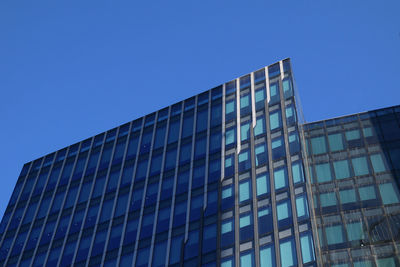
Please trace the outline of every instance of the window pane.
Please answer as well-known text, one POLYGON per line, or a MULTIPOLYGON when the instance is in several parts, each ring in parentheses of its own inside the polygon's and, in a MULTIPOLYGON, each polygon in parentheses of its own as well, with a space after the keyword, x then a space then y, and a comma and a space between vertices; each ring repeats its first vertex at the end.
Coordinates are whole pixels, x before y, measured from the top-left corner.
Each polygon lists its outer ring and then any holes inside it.
POLYGON ((261 118, 257 118, 256 122, 256 126, 254 128, 254 135, 257 136, 261 134, 264 134, 265 132, 265 121, 263 117, 259 117, 261 118))
POLYGON ((374 186, 366 186, 368 187, 363 187, 359 188, 360 199, 363 201, 366 200, 376 199, 376 195, 375 191, 374 186))
POLYGON ((343 236, 343 227, 340 225, 336 225, 334 226, 329 226, 325 228, 325 231, 328 245, 332 245, 342 243, 345 241, 343 236))
POLYGON ((251 223, 251 215, 244 215, 246 216, 241 216, 239 221, 239 225, 241 229, 242 228, 250 225, 251 223))
POLYGON ((297 262, 295 247, 293 240, 287 240, 289 241, 281 242, 280 245, 280 250, 281 266, 283 267, 287 267, 296 266, 297 262))
POLYGON ((274 177, 275 189, 277 190, 283 188, 287 186, 287 173, 285 168, 281 169, 279 169, 274 171, 274 177))
POLYGON ((241 141, 248 140, 250 136, 250 123, 246 123, 241 125, 241 141))
POLYGON ((386 171, 386 168, 383 160, 381 154, 373 154, 375 155, 371 155, 370 158, 372 163, 372 167, 373 167, 375 173, 382 172, 386 171))
POLYGON ((363 227, 361 222, 356 222, 354 223, 349 223, 346 225, 347 229, 348 240, 351 241, 364 239, 365 238, 364 236, 363 227))
POLYGON ((346 140, 349 141, 353 140, 360 139, 360 131, 358 130, 351 130, 353 131, 348 131, 345 133, 346 137, 346 140))
POLYGON ((335 193, 333 192, 329 192, 331 193, 324 193, 320 194, 320 201, 321 207, 335 206, 337 204, 336 197, 335 193))
POLYGON ((269 191, 269 187, 267 179, 268 179, 268 175, 266 174, 260 174, 262 175, 258 176, 256 180, 257 184, 257 196, 264 195, 262 194, 267 194, 269 191))
POLYGON ((275 265, 275 254, 272 244, 271 246, 265 247, 260 249, 260 267, 274 267, 275 265))
POLYGON ((245 201, 250 199, 250 181, 245 181, 247 182, 241 182, 239 185, 239 200, 240 202, 245 201))
POLYGON ((325 137, 323 136, 319 137, 315 137, 311 139, 312 151, 313 154, 320 154, 328 152, 326 150, 326 148, 325 137))
POLYGON ((251 252, 240 256, 240 266, 243 267, 250 267, 255 266, 253 257, 253 253, 251 252))
POLYGON ((307 199, 305 195, 301 195, 301 196, 296 197, 296 203, 297 215, 299 218, 302 217, 308 217, 308 208, 307 199))
POLYGON ((255 148, 255 156, 256 166, 259 166, 266 163, 267 161, 267 155, 266 146, 263 142, 263 144, 257 145, 255 148))
POLYGON ((379 187, 380 192, 382 199, 384 205, 390 204, 399 203, 399 200, 398 195, 395 190, 392 183, 387 183, 383 184, 380 184, 379 187))
POLYGON ((281 119, 280 113, 279 111, 271 114, 270 115, 270 126, 271 130, 274 130, 281 127, 282 124, 281 119))
POLYGON ((313 241, 312 237, 310 233, 308 233, 306 234, 301 236, 300 239, 302 256, 303 262, 304 264, 315 260, 314 249, 313 245, 313 241))
POLYGON ((324 182, 331 181, 332 179, 330 167, 329 163, 323 163, 325 164, 321 164, 315 165, 315 169, 317 178, 317 181, 321 183, 324 182))
POLYGON ((296 184, 304 181, 304 176, 302 164, 301 162, 294 162, 296 163, 292 163, 292 168, 293 182, 296 184))
POLYGON ((328 138, 330 149, 332 152, 342 150, 344 149, 342 137, 342 134, 340 133, 336 133, 338 134, 334 134, 328 135, 328 138))
POLYGON ((369 173, 368 165, 367 162, 366 157, 360 157, 358 158, 353 158, 352 161, 355 175, 357 176, 361 175, 365 175, 369 173))
POLYGON ((226 134, 225 145, 229 145, 234 143, 235 141, 235 129, 233 128, 231 129, 226 131, 226 134))
POLYGON ((333 163, 336 179, 342 179, 349 178, 350 176, 350 174, 348 160, 343 160, 341 161, 337 161, 333 163))
POLYGON ((356 197, 355 190, 353 189, 343 190, 342 188, 339 193, 341 203, 344 204, 352 203, 356 202, 356 197))

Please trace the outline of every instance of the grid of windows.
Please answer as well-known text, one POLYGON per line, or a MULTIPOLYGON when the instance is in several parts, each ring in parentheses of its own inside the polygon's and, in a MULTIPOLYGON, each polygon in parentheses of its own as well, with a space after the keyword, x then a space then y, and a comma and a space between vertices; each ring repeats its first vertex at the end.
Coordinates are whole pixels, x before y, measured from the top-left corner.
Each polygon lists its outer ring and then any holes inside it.
MULTIPOLYGON (((272 266, 278 262, 283 266, 291 266, 299 263, 316 264, 302 157, 298 122, 289 61, 285 60, 181 102, 26 164, 23 168, 0 226, 0 265, 39 266, 47 265, 108 266, 182 266, 272 266), (289 257, 280 257, 275 253, 285 253, 289 257)), ((382 172, 386 165, 377 152, 368 170, 382 172)), ((353 157, 359 164, 361 172, 366 170, 363 161, 353 157)), ((392 184, 387 183, 374 190, 388 190, 392 184)), ((397 195, 385 198, 386 203, 395 202, 397 195)))

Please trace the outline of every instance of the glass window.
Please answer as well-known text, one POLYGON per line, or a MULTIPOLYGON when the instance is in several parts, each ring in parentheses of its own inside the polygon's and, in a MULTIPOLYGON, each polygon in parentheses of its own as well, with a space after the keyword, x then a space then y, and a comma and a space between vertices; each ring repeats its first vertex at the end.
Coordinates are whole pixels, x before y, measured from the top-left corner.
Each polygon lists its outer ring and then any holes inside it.
POLYGON ((226 114, 227 114, 231 113, 235 111, 235 101, 233 100, 226 102, 226 106, 225 110, 226 114))
POLYGON ((270 99, 269 104, 272 105, 279 102, 280 98, 279 92, 279 88, 278 83, 272 83, 274 84, 270 84, 270 99))
POLYGON ((323 136, 319 137, 317 137, 311 138, 312 151, 314 155, 319 154, 325 153, 327 152, 326 148, 325 137, 323 136))
POLYGON ((256 122, 256 126, 254 128, 254 135, 257 136, 265 133, 266 129, 265 128, 265 122, 264 117, 261 117, 257 118, 256 122))
POLYGON ((282 123, 280 111, 276 111, 278 112, 271 113, 269 117, 270 119, 270 125, 271 131, 279 128, 282 127, 282 123))
POLYGON ((344 148, 343 142, 342 135, 341 133, 336 133, 338 134, 334 134, 328 135, 328 138, 330 149, 333 152, 341 150, 345 149, 344 148))
POLYGON ((354 267, 372 267, 374 266, 371 261, 367 260, 362 260, 364 261, 359 261, 353 262, 354 267))
POLYGON ((233 220, 232 218, 222 222, 221 227, 221 237, 220 239, 221 243, 221 247, 223 247, 232 246, 234 243, 234 225, 233 220))
POLYGON ((358 188, 358 193, 360 193, 360 198, 362 201, 367 200, 376 199, 375 187, 372 184, 371 186, 367 186, 358 188))
POLYGON ((280 250, 281 266, 284 267, 289 267, 296 266, 297 264, 296 250, 294 242, 291 238, 290 240, 282 241, 280 243, 280 250))
POLYGON ((191 157, 192 144, 191 142, 189 143, 183 144, 181 145, 179 161, 181 165, 182 164, 189 162, 191 157))
POLYGON ((294 184, 295 184, 299 183, 304 182, 304 175, 302 163, 299 161, 297 162, 293 162, 292 165, 292 170, 293 180, 294 184))
POLYGON ((347 228, 347 232, 348 240, 350 241, 361 240, 365 238, 363 230, 363 227, 361 222, 356 222, 352 223, 347 223, 346 228, 347 228))
POLYGON ((152 266, 154 267, 158 267, 165 266, 165 260, 166 254, 167 242, 160 242, 162 243, 157 243, 154 248, 154 252, 152 266))
POLYGON ((366 138, 368 137, 372 137, 373 135, 372 129, 371 127, 367 127, 363 129, 363 133, 366 138))
POLYGON ((195 146, 195 156, 196 158, 204 156, 206 152, 207 142, 206 138, 198 138, 200 139, 196 139, 195 146))
POLYGON ((230 219, 229 221, 226 221, 222 223, 221 228, 221 234, 225 234, 230 232, 233 231, 233 223, 230 219))
POLYGON ((296 197, 296 203, 297 217, 300 218, 308 218, 309 215, 308 210, 308 206, 307 199, 306 195, 301 195, 296 197))
POLYGON ((213 105, 211 111, 211 127, 216 126, 221 124, 222 118, 222 105, 220 104, 216 104, 218 105, 213 105))
POLYGON ((212 133, 210 137, 210 153, 218 151, 220 151, 221 147, 221 141, 222 137, 220 132, 215 132, 217 133, 212 133))
POLYGON ((250 180, 242 182, 239 185, 239 201, 242 202, 250 199, 251 191, 251 185, 250 180))
POLYGON ((397 193, 396 192, 395 188, 394 188, 392 183, 384 183, 386 184, 381 184, 379 185, 379 189, 382 199, 383 204, 385 205, 390 204, 399 203, 399 198, 397 193))
POLYGON ((332 206, 336 206, 337 204, 337 202, 335 192, 331 192, 327 193, 324 193, 320 194, 320 204, 322 208, 332 206))
POLYGON ((249 139, 250 137, 250 122, 246 122, 248 123, 241 124, 241 141, 244 141, 249 139))
POLYGON ((176 149, 169 150, 166 152, 165 161, 165 165, 164 169, 167 170, 167 169, 171 169, 175 168, 176 163, 177 149, 175 148, 176 149))
POLYGON ((262 165, 266 163, 267 161, 267 156, 266 145, 264 142, 263 144, 257 145, 255 148, 255 157, 256 165, 257 167, 262 165))
POLYGON ((248 215, 241 216, 239 222, 240 229, 241 228, 243 228, 247 226, 251 225, 251 214, 246 214, 248 215))
POLYGON ((254 258, 253 253, 253 252, 247 252, 249 253, 241 254, 240 259, 240 266, 243 267, 250 267, 255 266, 254 258))
POLYGON ((286 168, 282 168, 280 169, 274 170, 274 176, 275 190, 276 190, 287 187, 288 183, 287 177, 287 173, 286 168))
POLYGON ((333 165, 335 173, 336 179, 342 179, 349 178, 350 176, 350 174, 348 160, 343 160, 341 161, 337 161, 333 162, 333 165))
POLYGON ((270 246, 267 246, 260 248, 260 267, 274 267, 275 265, 275 253, 273 245, 268 245, 270 246))
POLYGON ((305 233, 307 234, 302 234, 300 237, 301 250, 303 262, 305 264, 309 262, 311 262, 315 260, 315 256, 314 252, 313 241, 311 233, 305 233))
POLYGON ((234 260, 232 259, 222 259, 221 262, 221 267, 234 267, 234 260))
POLYGON ((230 187, 223 188, 222 193, 222 199, 228 198, 232 196, 232 186, 228 186, 230 187))
POLYGON ((257 196, 265 195, 265 194, 269 193, 269 180, 268 173, 263 173, 265 174, 261 174, 256 178, 257 190, 257 196))
POLYGON ((227 155, 225 158, 225 176, 228 177, 232 175, 233 175, 234 171, 234 156, 232 153, 231 155, 227 155))
POLYGON ((165 135, 166 131, 166 126, 162 126, 157 128, 154 143, 154 149, 156 149, 164 146, 165 135))
POLYGON ((205 110, 198 111, 197 115, 196 130, 198 132, 200 132, 207 129, 208 123, 208 109, 203 109, 205 110))
POLYGON ((174 264, 180 262, 182 245, 183 241, 183 236, 179 236, 174 238, 171 240, 171 247, 169 260, 169 264, 174 264))
POLYGON ((330 165, 329 163, 323 163, 325 164, 321 164, 315 165, 315 169, 317 178, 317 181, 320 183, 330 181, 332 180, 330 165))
POLYGON ((353 158, 352 161, 353 166, 354 170, 354 172, 356 176, 369 174, 369 171, 367 162, 366 157, 359 157, 357 158, 353 158))
POLYGON ((395 267, 397 265, 395 261, 395 258, 393 257, 390 257, 386 258, 381 258, 377 259, 377 266, 380 267, 395 267))
POLYGON ((333 245, 345 242, 344 234, 342 225, 333 225, 325 228, 326 237, 328 245, 333 245))
POLYGON ((357 130, 353 130, 345 132, 346 140, 349 141, 360 139, 360 132, 357 128, 357 130))
POLYGON ((170 122, 168 138, 168 144, 175 142, 178 140, 179 133, 180 127, 180 121, 178 120, 176 121, 172 121, 170 122))
POLYGON ((291 97, 293 94, 291 83, 289 79, 284 79, 282 82, 284 94, 284 97, 287 98, 291 97))
POLYGON ((250 155, 249 151, 243 151, 239 154, 238 159, 238 164, 239 164, 238 168, 239 172, 245 171, 246 170, 250 168, 251 168, 251 164, 250 155))
POLYGON ((289 199, 284 201, 277 204, 277 216, 279 228, 291 224, 291 207, 289 199))
POLYGON ((371 155, 370 157, 372 165, 373 168, 375 173, 382 172, 386 171, 386 168, 381 154, 373 154, 375 155, 371 155))
POLYGON ((300 150, 300 146, 299 137, 297 133, 298 132, 293 132, 288 136, 289 142, 289 149, 291 154, 294 154, 299 152, 300 150))
POLYGON ((225 141, 225 145, 227 145, 225 146, 233 144, 235 142, 236 136, 235 132, 235 128, 232 128, 226 131, 225 141))
POLYGON ((296 117, 295 109, 294 109, 293 105, 289 105, 291 106, 287 106, 285 110, 286 116, 287 125, 291 125, 295 124, 297 120, 296 117))
POLYGON ((279 137, 279 138, 272 140, 271 143, 272 152, 273 160, 276 160, 281 158, 285 156, 285 147, 284 142, 282 137, 279 137))
POLYGON ((264 106, 264 101, 266 96, 265 93, 265 88, 261 88, 263 89, 257 90, 255 92, 255 98, 256 104, 255 102, 256 108, 257 110, 263 108, 264 106))
POLYGON ((250 95, 248 94, 246 95, 244 95, 240 97, 240 101, 241 115, 245 114, 251 111, 250 106, 250 95))
POLYGON ((142 249, 138 250, 137 255, 136 264, 134 265, 140 267, 144 266, 147 266, 149 260, 150 248, 149 247, 142 249))
POLYGON ((258 229, 259 235, 262 235, 273 231, 273 221, 271 207, 269 206, 263 206, 265 207, 260 207, 258 210, 258 229))
POLYGON ((350 189, 346 190, 341 189, 339 192, 340 200, 342 204, 344 204, 353 203, 357 201, 355 191, 354 189, 350 189))

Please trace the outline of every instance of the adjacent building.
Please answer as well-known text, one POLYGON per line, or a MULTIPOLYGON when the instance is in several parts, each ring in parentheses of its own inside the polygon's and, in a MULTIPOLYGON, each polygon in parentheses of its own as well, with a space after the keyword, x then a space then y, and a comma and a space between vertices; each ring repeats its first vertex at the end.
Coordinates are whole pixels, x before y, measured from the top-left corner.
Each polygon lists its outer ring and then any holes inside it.
POLYGON ((400 106, 312 123, 304 123, 288 58, 185 100, 35 160, 24 165, 0 225, 0 265, 10 266, 214 266, 395 266, 399 264, 399 251, 400 208, 397 178, 400 174, 400 106))

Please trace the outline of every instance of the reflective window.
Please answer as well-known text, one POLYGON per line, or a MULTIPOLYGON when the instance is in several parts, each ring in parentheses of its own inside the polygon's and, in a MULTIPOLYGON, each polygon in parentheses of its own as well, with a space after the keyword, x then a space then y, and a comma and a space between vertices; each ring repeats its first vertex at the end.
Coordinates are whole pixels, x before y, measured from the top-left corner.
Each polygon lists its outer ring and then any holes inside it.
POLYGON ((332 180, 330 165, 329 163, 323 163, 325 164, 321 164, 315 165, 315 169, 317 178, 317 181, 320 183, 330 181, 332 180))
POLYGON ((257 136, 258 136, 265 133, 266 132, 265 125, 265 121, 264 117, 260 117, 258 118, 257 118, 256 122, 256 126, 254 128, 254 135, 257 136))
POLYGON ((271 207, 269 206, 265 206, 258 209, 258 229, 259 235, 262 235, 273 231, 273 221, 271 207))
POLYGON ((266 96, 265 92, 265 88, 261 88, 263 89, 256 90, 255 93, 255 105, 257 110, 263 108, 264 108, 264 103, 266 96))
POLYGON ((179 132, 180 123, 178 119, 177 121, 174 121, 170 122, 168 138, 168 144, 175 142, 178 140, 179 132))
POLYGON ((226 146, 230 145, 234 143, 236 138, 235 128, 230 128, 232 129, 227 130, 225 134, 225 144, 226 146))
POLYGON ((225 157, 225 176, 228 176, 226 177, 233 175, 234 171, 234 155, 232 154, 225 157))
POLYGON ((256 178, 257 190, 257 196, 261 196, 266 194, 269 193, 269 178, 268 173, 263 173, 265 174, 261 174, 256 178))
POLYGON ((350 176, 350 172, 349 167, 348 160, 340 160, 342 161, 337 161, 333 162, 333 165, 335 173, 336 179, 342 179, 349 178, 350 176))
POLYGON ((396 194, 396 191, 392 183, 384 183, 386 184, 381 184, 379 185, 379 189, 382 199, 383 204, 385 205, 390 204, 399 203, 399 197, 397 192, 396 194))
POLYGON ((293 132, 288 136, 289 142, 289 149, 291 154, 294 154, 299 152, 300 150, 300 144, 299 137, 297 133, 298 132, 293 132))
POLYGON ((239 166, 238 165, 239 172, 245 171, 246 170, 250 168, 251 168, 251 164, 250 153, 249 151, 243 151, 239 154, 238 158, 238 162, 239 166))
POLYGON ((322 208, 332 206, 336 206, 337 204, 336 196, 335 192, 330 192, 326 193, 321 193, 320 196, 320 204, 322 208))
POLYGON ((290 105, 285 108, 286 117, 287 125, 289 126, 295 124, 297 120, 296 117, 296 112, 293 105, 290 105))
POLYGON ((278 112, 270 113, 269 119, 270 117, 270 127, 271 131, 282 127, 282 121, 280 111, 276 111, 278 112))
POLYGON ((361 187, 358 189, 359 191, 361 201, 370 200, 376 199, 376 195, 375 188, 374 186, 364 186, 366 187, 361 187))
POLYGON ((381 154, 374 154, 370 156, 371 161, 373 169, 375 173, 382 172, 386 171, 386 168, 381 154))
POLYGON ((249 139, 250 137, 250 122, 245 123, 241 124, 241 141, 244 141, 249 139))
POLYGON ((250 267, 255 266, 254 257, 252 250, 251 252, 242 253, 240 256, 240 266, 243 267, 250 267))
POLYGON ((240 97, 240 106, 241 112, 240 110, 241 116, 242 116, 251 112, 251 107, 250 102, 251 102, 249 93, 240 97))
POLYGON ((339 192, 340 200, 342 204, 346 204, 353 203, 357 201, 356 194, 354 189, 346 189, 348 190, 341 189, 339 192))
POLYGON ((343 150, 344 148, 342 136, 341 132, 336 134, 332 134, 328 135, 328 139, 330 148, 330 151, 334 152, 336 151, 343 150))
POLYGON ((197 115, 196 126, 196 131, 199 132, 206 130, 208 125, 208 109, 206 109, 198 111, 197 115))
POLYGON ((326 148, 325 137, 323 136, 319 137, 317 137, 311 138, 312 152, 314 155, 319 154, 325 153, 327 152, 326 148))
POLYGON ((284 241, 280 241, 280 250, 281 266, 284 267, 288 267, 295 266, 297 265, 297 261, 296 250, 294 242, 292 239, 291 239, 284 241))
POLYGON ((165 266, 166 251, 167 247, 167 242, 160 242, 156 244, 154 248, 154 252, 152 264, 153 267, 158 267, 165 266))
POLYGON ((221 237, 220 239, 221 243, 221 247, 225 247, 233 245, 234 241, 234 221, 233 219, 229 219, 224 221, 221 223, 221 237))
POLYGON ((192 135, 193 131, 193 124, 194 120, 193 115, 189 115, 191 116, 185 116, 184 118, 182 132, 182 137, 180 138, 184 138, 192 135))
POLYGON ((289 97, 293 96, 293 92, 290 79, 285 79, 282 81, 284 96, 285 98, 289 98, 289 97))
POLYGON ((225 111, 226 121, 229 121, 235 118, 236 116, 235 106, 236 106, 235 100, 230 100, 232 101, 227 101, 225 105, 225 111))
POLYGON ((299 183, 304 182, 304 177, 303 166, 301 162, 302 161, 292 162, 292 167, 293 183, 295 184, 299 183))
POLYGON ((369 170, 367 162, 366 157, 357 157, 359 158, 354 158, 352 159, 353 169, 354 167, 354 172, 356 176, 369 174, 369 170))
POLYGON ((347 228, 347 232, 348 240, 349 241, 361 240, 365 238, 362 223, 360 222, 354 222, 352 223, 347 223, 346 228, 347 228))
POLYGON ((282 168, 280 169, 274 170, 274 176, 275 190, 276 190, 287 187, 288 185, 287 171, 286 168, 282 168))
POLYGON ((291 213, 292 213, 291 209, 290 200, 285 200, 285 201, 278 203, 277 204, 277 214, 278 224, 279 228, 285 227, 290 225, 292 224, 292 220, 291 217, 292 217, 291 213))
POLYGON ((239 187, 239 202, 243 202, 249 200, 251 195, 251 182, 250 180, 246 180, 248 181, 240 182, 239 187))
POLYGON ((262 144, 255 146, 255 157, 256 165, 257 167, 262 165, 266 163, 267 163, 267 152, 266 145, 267 144, 263 143, 262 144))
POLYGON ((281 158, 285 156, 285 145, 284 141, 282 137, 279 137, 279 138, 272 140, 271 143, 272 152, 273 160, 276 160, 281 158))
POLYGON ((272 83, 274 84, 270 84, 270 99, 269 104, 272 105, 279 102, 280 98, 279 91, 279 87, 278 83, 272 83))
POLYGON ((154 143, 154 149, 160 148, 164 146, 165 136, 166 130, 166 126, 162 126, 157 128, 154 143))
POLYGON ((301 196, 296 196, 296 203, 297 217, 300 219, 304 218, 308 218, 309 215, 308 210, 308 206, 307 199, 306 195, 299 195, 301 196))
POLYGON ((302 255, 303 262, 304 264, 310 262, 314 261, 315 259, 314 249, 312 236, 311 233, 305 233, 300 236, 301 251, 302 255))
POLYGON ((275 260, 275 253, 273 245, 269 245, 260 248, 260 267, 272 267, 276 265, 275 260))

